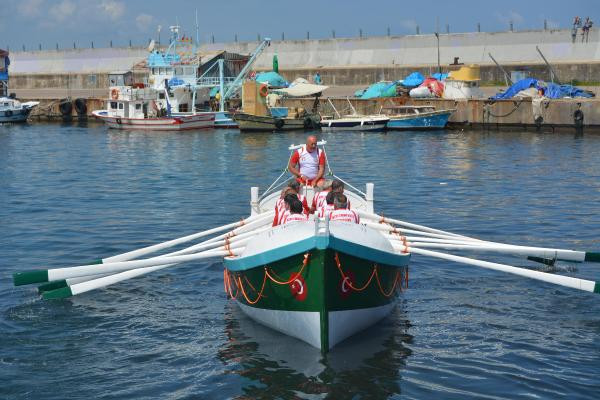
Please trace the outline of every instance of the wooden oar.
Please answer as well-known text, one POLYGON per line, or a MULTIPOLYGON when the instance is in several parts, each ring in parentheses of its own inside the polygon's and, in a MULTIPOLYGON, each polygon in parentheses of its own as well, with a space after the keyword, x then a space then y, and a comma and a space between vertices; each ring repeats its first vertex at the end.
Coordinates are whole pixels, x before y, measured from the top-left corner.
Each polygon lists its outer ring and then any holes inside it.
POLYGON ((481 240, 473 238, 469 238, 464 236, 460 236, 452 235, 431 233, 423 231, 417 230, 398 228, 390 225, 371 222, 362 220, 361 223, 373 229, 381 231, 400 234, 404 235, 410 233, 427 236, 428 237, 444 239, 448 239, 479 242, 481 240))
POLYGON ((113 262, 130 260, 180 244, 219 232, 249 224, 258 220, 266 220, 273 217, 274 212, 269 212, 250 217, 244 220, 218 227, 179 238, 171 240, 150 246, 113 256, 102 259, 98 263, 104 264, 113 262))
POLYGON ((114 273, 139 268, 169 264, 174 264, 202 259, 229 255, 231 250, 235 249, 235 246, 230 249, 224 250, 211 250, 193 254, 168 257, 156 257, 148 259, 116 262, 99 265, 95 264, 61 268, 47 269, 42 269, 18 272, 13 274, 13 281, 15 286, 17 286, 34 283, 41 283, 64 279, 94 275, 101 273, 114 273))
MULTIPOLYGON (((410 247, 420 247, 435 248, 451 250, 462 250, 488 252, 493 252, 530 257, 537 257, 545 259, 554 259, 563 261, 578 262, 590 261, 587 258, 589 253, 578 251, 562 249, 512 245, 492 242, 463 242, 439 241, 435 239, 411 240, 409 236, 405 238, 410 247)), ((392 235, 384 235, 391 240, 398 240, 392 235)), ((404 243, 404 240, 399 240, 398 243, 404 243)))
POLYGON ((426 232, 445 235, 466 238, 471 239, 475 239, 469 237, 445 231, 424 226, 410 223, 403 221, 386 217, 371 213, 361 210, 355 210, 359 214, 361 218, 371 219, 377 222, 382 222, 404 226, 426 232))
MULTIPOLYGON (((38 287, 38 292, 41 293, 62 288, 68 287, 88 281, 95 280, 102 277, 114 275, 110 273, 104 273, 102 274, 72 278, 49 282, 38 287)), ((230 238, 216 242, 210 243, 204 246, 193 246, 195 251, 202 250, 212 249, 220 247, 227 243, 231 246, 235 244, 237 245, 246 243, 259 233, 269 229, 269 227, 264 228, 260 228, 256 230, 240 234, 230 238)), ((162 256, 170 256, 182 254, 187 254, 182 252, 188 249, 185 249, 179 252, 169 253, 162 256)), ((142 274, 131 274, 131 277, 135 277, 142 274)), ((147 273, 154 271, 152 270, 147 270, 147 273)), ((145 267, 149 269, 154 267, 145 267)), ((161 266, 160 270, 165 266, 161 266)))
POLYGON ((480 267, 509 273, 563 286, 590 292, 600 293, 600 282, 593 281, 536 271, 516 267, 507 265, 479 260, 417 248, 409 248, 412 253, 443 259, 480 267))

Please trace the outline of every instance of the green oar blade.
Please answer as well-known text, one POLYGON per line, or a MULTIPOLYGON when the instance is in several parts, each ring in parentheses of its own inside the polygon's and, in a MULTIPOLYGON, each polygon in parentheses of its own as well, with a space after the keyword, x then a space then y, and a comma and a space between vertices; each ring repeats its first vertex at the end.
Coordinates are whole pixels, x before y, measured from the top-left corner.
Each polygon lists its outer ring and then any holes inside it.
POLYGON ((45 292, 42 295, 44 299, 61 299, 69 297, 71 297, 73 294, 69 286, 45 292))
POLYGON ((56 281, 52 281, 48 283, 39 286, 38 289, 38 293, 43 294, 41 293, 45 292, 66 287, 68 286, 66 280, 60 280, 56 281))
POLYGON ((14 286, 26 285, 27 284, 48 282, 48 270, 31 270, 29 271, 15 272, 13 275, 13 280, 14 286))
POLYGON ((594 262, 600 262, 600 252, 586 252, 585 255, 585 261, 594 262))

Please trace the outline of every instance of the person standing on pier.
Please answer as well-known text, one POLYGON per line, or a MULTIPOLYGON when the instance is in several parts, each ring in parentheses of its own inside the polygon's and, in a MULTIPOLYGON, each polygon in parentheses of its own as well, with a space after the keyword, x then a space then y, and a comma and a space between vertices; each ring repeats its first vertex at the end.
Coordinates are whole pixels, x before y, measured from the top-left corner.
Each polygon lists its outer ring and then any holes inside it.
POLYGON ((314 83, 318 85, 320 85, 322 84, 322 80, 319 72, 317 71, 314 77, 314 83))
POLYGON ((572 34, 572 42, 574 43, 576 42, 577 32, 579 27, 581 27, 581 20, 579 16, 576 16, 574 19, 573 23, 572 34))

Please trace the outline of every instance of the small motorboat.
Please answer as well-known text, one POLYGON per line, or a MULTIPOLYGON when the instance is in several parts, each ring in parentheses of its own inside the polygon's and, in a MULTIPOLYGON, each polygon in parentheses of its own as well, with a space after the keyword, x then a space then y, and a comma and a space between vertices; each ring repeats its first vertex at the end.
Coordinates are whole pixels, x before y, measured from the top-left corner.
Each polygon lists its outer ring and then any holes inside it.
POLYGON ((23 103, 11 97, 0 97, 0 123, 25 122, 29 116, 34 107, 40 103, 36 101, 25 102, 23 103))
POLYGON ((341 115, 330 100, 328 98, 328 101, 338 118, 331 116, 321 116, 321 129, 328 131, 349 131, 381 131, 385 129, 387 124, 390 119, 388 116, 380 114, 370 115, 362 115, 357 113, 351 102, 347 99, 353 114, 341 115))
POLYGON ((446 125, 450 116, 457 109, 450 109, 438 110, 433 106, 390 106, 381 108, 381 113, 389 117, 389 121, 387 124, 387 129, 396 130, 422 130, 443 129, 446 125))

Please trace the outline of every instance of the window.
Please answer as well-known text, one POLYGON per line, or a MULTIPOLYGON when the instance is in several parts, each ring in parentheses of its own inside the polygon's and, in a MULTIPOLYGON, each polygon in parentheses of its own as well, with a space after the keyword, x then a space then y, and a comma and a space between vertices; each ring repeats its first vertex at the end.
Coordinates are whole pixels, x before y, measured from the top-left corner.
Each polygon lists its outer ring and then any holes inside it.
POLYGON ((188 112, 188 104, 186 103, 182 104, 180 104, 178 108, 179 108, 179 112, 188 112))
POLYGON ((136 111, 137 110, 141 110, 142 107, 141 103, 137 103, 135 106, 136 111))
POLYGON ((124 104, 122 103, 118 103, 118 107, 120 110, 124 109, 124 104))
POLYGON ((164 92, 160 92, 159 95, 159 99, 164 99, 165 97, 164 92))
POLYGON ((113 109, 117 109, 117 102, 110 102, 110 108, 113 109))
POLYGON ((97 83, 97 76, 95 75, 88 75, 88 84, 89 86, 93 86, 95 87, 97 83))
POLYGON ((159 68, 159 75, 164 75, 165 73, 165 68, 159 68))
POLYGON ((155 74, 153 75, 157 74, 157 69, 156 68, 152 68, 152 74, 155 74))
POLYGON ((183 68, 181 67, 176 67, 175 70, 175 75, 179 75, 179 76, 183 75, 183 68))

